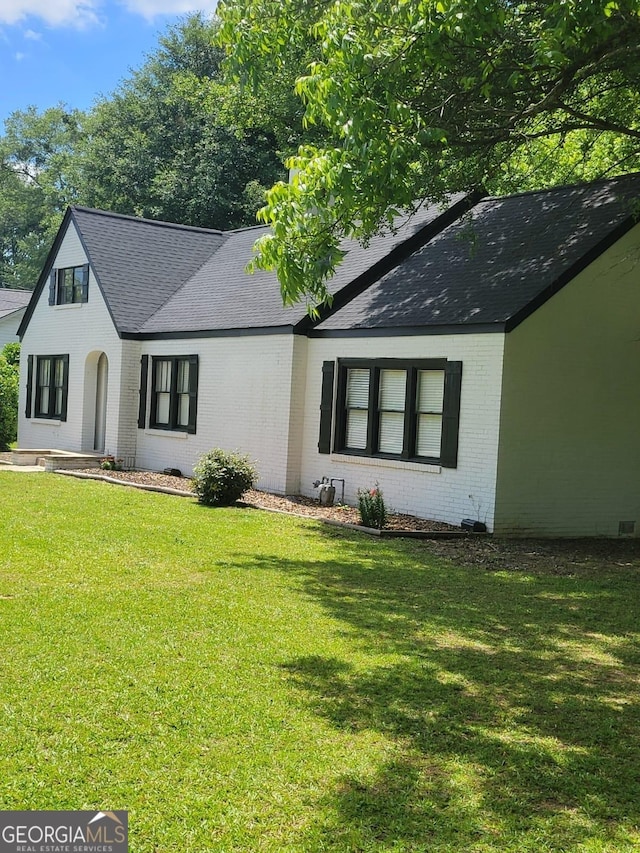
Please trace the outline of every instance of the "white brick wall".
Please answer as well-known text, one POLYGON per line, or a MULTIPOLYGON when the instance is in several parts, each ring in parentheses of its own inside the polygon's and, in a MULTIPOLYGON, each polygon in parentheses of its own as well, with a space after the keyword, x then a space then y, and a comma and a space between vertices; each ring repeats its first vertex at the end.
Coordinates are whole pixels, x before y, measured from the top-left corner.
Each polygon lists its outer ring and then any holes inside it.
POLYGON ((504 337, 500 334, 462 334, 416 337, 312 339, 308 342, 307 381, 301 473, 301 492, 308 495, 315 495, 312 482, 323 477, 343 477, 346 482, 345 496, 348 503, 356 504, 358 488, 371 487, 377 480, 391 509, 456 524, 466 517, 479 518, 492 528, 494 511, 502 362, 504 337), (445 358, 463 362, 458 466, 454 469, 388 460, 374 460, 340 454, 322 455, 317 451, 322 361, 349 357, 376 358, 445 358))
MULTIPOLYGON (((295 428, 290 426, 292 361, 294 353, 305 348, 291 335, 250 335, 233 337, 199 338, 177 341, 151 341, 143 343, 142 352, 151 356, 184 355, 199 354, 199 376, 197 430, 195 435, 159 430, 138 430, 136 461, 142 467, 158 471, 166 467, 177 467, 185 474, 190 474, 199 455, 216 447, 247 453, 258 467, 260 488, 285 493, 291 480, 287 469, 298 464, 295 428)), ((293 403, 294 419, 299 416, 300 402, 293 403)))
MULTIPOLYGON (((51 448, 78 451, 93 450, 95 411, 95 367, 100 352, 106 353, 109 365, 106 446, 111 452, 120 455, 120 436, 119 432, 122 343, 118 337, 92 272, 90 273, 88 303, 63 306, 48 306, 48 285, 44 288, 22 341, 18 439, 18 446, 28 448, 51 448), (69 390, 67 418, 66 422, 45 419, 25 418, 25 403, 28 356, 69 354, 69 390)), ((74 226, 71 223, 54 263, 54 267, 69 267, 85 264, 87 259, 74 226)))
POLYGON ((639 225, 506 337, 506 346, 496 519, 496 532, 523 535, 590 536, 618 536, 618 521, 636 521, 636 536, 640 528, 640 394, 640 269, 638 250, 640 235, 639 225))

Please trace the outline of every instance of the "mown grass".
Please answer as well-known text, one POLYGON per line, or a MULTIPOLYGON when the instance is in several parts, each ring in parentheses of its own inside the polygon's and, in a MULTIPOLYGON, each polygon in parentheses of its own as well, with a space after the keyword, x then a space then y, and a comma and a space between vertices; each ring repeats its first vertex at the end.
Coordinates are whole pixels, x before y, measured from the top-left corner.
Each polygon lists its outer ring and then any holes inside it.
POLYGON ((129 809, 131 853, 227 851, 423 851, 429 853, 508 851, 579 851, 583 853, 629 853, 640 845, 638 573, 632 566, 568 576, 485 571, 457 566, 431 556, 427 544, 370 539, 286 517, 247 509, 210 510, 187 500, 54 476, 0 472, 0 809, 129 809))

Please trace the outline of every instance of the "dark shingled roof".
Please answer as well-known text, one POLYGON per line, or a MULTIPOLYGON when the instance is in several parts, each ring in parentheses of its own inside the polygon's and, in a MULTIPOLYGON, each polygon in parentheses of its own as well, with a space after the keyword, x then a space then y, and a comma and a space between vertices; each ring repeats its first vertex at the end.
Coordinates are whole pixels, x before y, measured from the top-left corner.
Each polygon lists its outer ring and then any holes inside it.
POLYGON ((72 210, 72 219, 77 227, 93 271, 97 278, 119 332, 136 332, 211 256, 226 239, 221 232, 166 223, 115 214, 75 206, 72 210))
POLYGON ((25 308, 28 304, 32 295, 32 291, 22 290, 18 289, 0 288, 0 319, 10 315, 20 310, 25 308))
POLYGON ((318 332, 396 329, 490 325, 508 329, 513 327, 568 281, 635 223, 640 197, 640 174, 605 181, 482 200, 474 206, 472 213, 446 228, 346 305, 317 326, 318 332))
MULTIPOLYGON (((155 314, 139 327, 139 331, 147 334, 186 331, 269 328, 295 325, 306 316, 306 306, 302 304, 291 307, 283 307, 277 278, 274 273, 260 271, 250 274, 244 269, 253 255, 253 245, 260 235, 267 232, 267 227, 243 229, 225 233, 224 240, 214 253, 155 314)), ((420 209, 414 214, 399 221, 396 232, 374 237, 366 249, 353 241, 343 244, 348 254, 329 284, 331 292, 335 293, 365 274, 392 251, 433 223, 443 212, 437 205, 420 209)), ((451 203, 461 202, 462 196, 457 196, 451 203)))
MULTIPOLYGON (((346 256, 328 285, 335 298, 333 309, 313 328, 304 304, 283 308, 276 274, 259 271, 250 276, 245 269, 253 253, 253 244, 266 228, 251 228, 222 232, 149 220, 78 207, 68 210, 36 289, 40 295, 70 220, 74 222, 119 334, 126 336, 163 336, 285 329, 316 335, 362 331, 408 333, 412 330, 513 328, 631 227, 640 194, 640 174, 610 180, 498 198, 454 196, 447 209, 423 205, 413 215, 399 219, 395 230, 373 238, 365 249, 354 241, 345 242, 346 256)), ((18 333, 25 331, 35 302, 31 303, 18 333)))

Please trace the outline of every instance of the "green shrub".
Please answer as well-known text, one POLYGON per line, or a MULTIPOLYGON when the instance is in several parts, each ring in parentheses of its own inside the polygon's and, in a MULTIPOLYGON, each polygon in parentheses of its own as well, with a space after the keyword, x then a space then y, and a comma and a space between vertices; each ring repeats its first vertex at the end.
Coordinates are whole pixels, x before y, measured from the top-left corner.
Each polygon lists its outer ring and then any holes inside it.
POLYGON ((100 464, 100 469, 105 470, 121 471, 123 468, 123 459, 117 459, 112 456, 108 456, 101 459, 100 464))
POLYGON ((256 472, 254 467, 246 456, 216 448, 200 457, 194 469, 193 489, 201 503, 211 506, 228 506, 234 503, 249 489, 253 486, 257 478, 256 472))
POLYGON ((5 358, 9 365, 19 370, 20 350, 20 342, 12 342, 5 345, 0 353, 5 358))
POLYGON ((4 356, 0 354, 0 450, 7 450, 10 444, 16 440, 17 436, 19 378, 18 368, 10 364, 4 356))
POLYGON ((358 490, 358 504, 361 522, 364 526, 377 529, 382 529, 385 524, 387 514, 382 492, 377 482, 372 489, 358 490))

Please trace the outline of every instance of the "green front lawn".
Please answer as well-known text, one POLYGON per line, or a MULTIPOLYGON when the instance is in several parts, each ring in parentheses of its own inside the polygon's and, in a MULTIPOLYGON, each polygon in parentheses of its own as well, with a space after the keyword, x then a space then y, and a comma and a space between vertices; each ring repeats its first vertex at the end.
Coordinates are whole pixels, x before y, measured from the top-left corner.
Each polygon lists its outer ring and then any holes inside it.
POLYGON ((563 576, 459 567, 430 555, 428 544, 372 539, 296 519, 248 509, 208 510, 189 500, 50 475, 0 472, 0 809, 129 809, 131 853, 204 853, 208 851, 422 851, 426 853, 529 851, 631 852, 640 846, 639 575, 633 567, 563 576))

